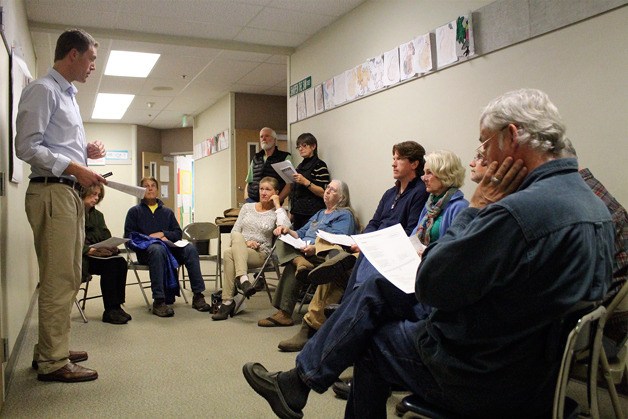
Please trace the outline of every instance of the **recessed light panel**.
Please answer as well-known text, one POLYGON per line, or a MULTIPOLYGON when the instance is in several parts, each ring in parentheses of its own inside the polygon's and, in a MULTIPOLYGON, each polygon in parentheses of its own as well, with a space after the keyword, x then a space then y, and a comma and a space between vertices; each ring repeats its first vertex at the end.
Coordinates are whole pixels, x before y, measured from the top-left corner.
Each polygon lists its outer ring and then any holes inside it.
POLYGON ((105 75, 113 76, 136 77, 144 78, 148 76, 161 54, 133 52, 112 50, 109 57, 105 70, 105 75))
POLYGON ((117 94, 99 93, 97 96, 96 102, 92 116, 92 119, 109 119, 118 120, 123 117, 127 109, 133 100, 135 95, 125 94, 117 94))

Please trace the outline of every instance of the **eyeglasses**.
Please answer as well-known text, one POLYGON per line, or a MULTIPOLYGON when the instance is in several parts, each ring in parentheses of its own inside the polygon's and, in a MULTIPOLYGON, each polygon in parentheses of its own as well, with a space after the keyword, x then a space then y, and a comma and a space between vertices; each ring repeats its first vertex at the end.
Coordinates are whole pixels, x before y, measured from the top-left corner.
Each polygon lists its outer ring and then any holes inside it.
MULTIPOLYGON (((505 129, 511 124, 507 124, 501 128, 491 136, 480 144, 475 150, 476 154, 475 160, 485 159, 486 157, 485 145, 489 142, 505 129)), ((482 141, 481 136, 478 141, 482 141)))
POLYGON ((297 145, 296 148, 299 149, 307 147, 309 147, 309 144, 302 143, 302 144, 297 145))

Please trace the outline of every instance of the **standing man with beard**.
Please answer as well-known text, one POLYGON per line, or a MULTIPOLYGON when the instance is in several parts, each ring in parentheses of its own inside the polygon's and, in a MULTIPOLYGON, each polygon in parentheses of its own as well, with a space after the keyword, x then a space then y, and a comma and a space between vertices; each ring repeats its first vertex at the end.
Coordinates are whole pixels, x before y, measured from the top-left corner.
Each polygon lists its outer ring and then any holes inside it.
POLYGON ((264 177, 269 176, 275 178, 279 183, 279 188, 280 192, 279 197, 282 203, 290 192, 291 186, 285 183, 279 174, 273 169, 272 164, 287 160, 291 161, 291 154, 280 150, 276 145, 277 134, 273 129, 265 127, 260 130, 260 145, 261 149, 253 158, 251 162, 246 180, 247 186, 244 193, 245 202, 259 202, 259 181, 264 177))

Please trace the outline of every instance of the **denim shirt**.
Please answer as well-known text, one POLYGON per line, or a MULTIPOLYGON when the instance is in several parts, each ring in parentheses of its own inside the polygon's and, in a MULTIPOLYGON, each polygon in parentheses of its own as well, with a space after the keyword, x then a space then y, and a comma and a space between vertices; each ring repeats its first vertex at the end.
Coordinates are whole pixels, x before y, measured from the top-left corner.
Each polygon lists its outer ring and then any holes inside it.
POLYGON ((605 293, 611 276, 613 244, 613 228, 609 212, 578 175, 576 159, 557 159, 543 164, 528 175, 517 192, 482 209, 468 208, 461 212, 443 237, 427 248, 417 274, 416 293, 418 300, 435 308, 416 339, 420 356, 454 406, 495 412, 520 409, 538 413, 549 412, 560 358, 558 345, 555 327, 568 310, 582 300, 600 300, 605 293))

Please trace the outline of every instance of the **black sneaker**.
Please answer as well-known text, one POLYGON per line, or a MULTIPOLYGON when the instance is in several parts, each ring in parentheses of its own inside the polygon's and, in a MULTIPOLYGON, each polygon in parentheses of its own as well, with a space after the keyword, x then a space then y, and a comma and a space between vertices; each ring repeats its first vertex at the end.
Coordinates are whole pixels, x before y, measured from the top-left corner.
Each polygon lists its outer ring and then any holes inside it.
POLYGON ((170 307, 165 304, 165 302, 158 303, 154 302, 152 308, 152 313, 157 316, 162 317, 170 317, 174 316, 174 310, 170 307))
POLYGON ((116 324, 125 324, 128 322, 128 318, 121 313, 117 310, 116 309, 112 309, 110 310, 106 310, 103 312, 102 321, 107 323, 116 324))

